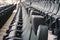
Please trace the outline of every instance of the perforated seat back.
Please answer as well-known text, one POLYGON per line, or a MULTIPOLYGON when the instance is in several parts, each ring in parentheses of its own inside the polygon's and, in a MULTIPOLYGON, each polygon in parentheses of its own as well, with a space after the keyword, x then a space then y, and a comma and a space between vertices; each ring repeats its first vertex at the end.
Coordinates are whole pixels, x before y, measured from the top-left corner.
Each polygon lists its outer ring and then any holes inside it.
POLYGON ((44 25, 39 25, 38 28, 37 32, 37 36, 38 40, 47 40, 48 38, 48 27, 44 25))

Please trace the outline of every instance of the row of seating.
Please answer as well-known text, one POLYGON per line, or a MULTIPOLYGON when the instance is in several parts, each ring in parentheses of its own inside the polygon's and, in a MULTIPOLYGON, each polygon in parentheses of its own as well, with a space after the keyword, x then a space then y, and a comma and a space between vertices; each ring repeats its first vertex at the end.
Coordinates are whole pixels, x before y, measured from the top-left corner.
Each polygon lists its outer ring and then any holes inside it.
MULTIPOLYGON (((45 17, 44 18, 45 24, 49 27, 47 28, 53 32, 51 33, 57 36, 57 40, 60 40, 60 4, 59 0, 57 0, 56 2, 56 0, 52 1, 40 1, 39 3, 37 2, 38 3, 32 2, 30 9, 31 7, 31 11, 33 14, 32 15, 37 15, 45 17), (59 2, 57 4, 57 1, 59 2)), ((37 29, 36 27, 35 30, 37 29)), ((31 13, 30 12, 30 14, 31 14, 31 13)), ((36 17, 37 16, 35 16, 35 17, 36 17)), ((40 22, 40 21, 39 20, 39 22, 40 22)), ((43 22, 42 21, 42 23, 43 23, 43 22)))
POLYGON ((60 8, 60 4, 58 0, 58 4, 56 0, 52 1, 53 0, 50 1, 41 1, 38 3, 39 2, 34 2, 30 5, 31 6, 27 8, 25 4, 24 3, 20 3, 19 7, 18 8, 18 12, 15 16, 12 22, 9 27, 9 28, 6 33, 8 35, 4 36, 3 40, 48 40, 48 29, 52 31, 52 35, 53 34, 57 36, 57 40, 60 40, 59 36, 60 38, 60 28, 59 30, 60 26, 59 28, 60 24, 59 26, 60 22, 59 15, 56 14, 59 14, 60 10, 59 12, 60 8), (21 9, 21 10, 20 11, 20 9, 21 9), (28 11, 28 12, 27 13, 27 11, 28 11))
POLYGON ((11 15, 13 11, 16 7, 17 6, 12 4, 1 8, 0 9, 0 30, 4 24, 11 15))
MULTIPOLYGON (((26 4, 25 6, 22 2, 21 4, 22 8, 22 12, 23 22, 23 26, 22 31, 23 29, 22 37, 23 35, 23 40, 47 40, 48 36, 48 28, 49 27, 45 26, 44 18, 41 16, 35 15, 31 15, 35 13, 30 12, 30 14, 28 13, 26 9, 26 4)), ((28 11, 29 11, 29 10, 28 9, 28 11)))
POLYGON ((22 32, 23 23, 22 16, 19 16, 23 14, 21 14, 22 12, 22 10, 19 6, 17 12, 15 15, 12 21, 12 22, 9 27, 7 31, 6 30, 6 34, 3 39, 4 40, 23 40, 22 38, 22 34, 23 30, 22 32))
POLYGON ((24 7, 19 4, 17 12, 15 16, 12 21, 12 22, 9 27, 7 31, 6 30, 6 34, 3 39, 4 40, 29 40, 30 32, 31 27, 30 29, 30 24, 29 20, 30 20, 24 7))
POLYGON ((0 9, 0 11, 5 9, 6 8, 7 8, 13 5, 14 4, 10 4, 10 5, 1 6, 0 9))
MULTIPOLYGON (((52 31, 52 34, 57 36, 57 40, 60 40, 60 0, 48 0, 46 1, 33 2, 31 3, 30 7, 26 7, 28 6, 24 3, 23 3, 25 8, 27 9, 28 13, 28 15, 30 15, 30 21, 32 25, 33 29, 32 27, 33 31, 34 29, 33 33, 34 31, 37 36, 37 32, 39 24, 43 25, 44 24, 48 26, 48 29, 52 31), (42 16, 42 17, 39 17, 41 16, 42 16), (43 17, 43 21, 42 18, 43 17), (31 14, 29 14, 29 13, 30 13, 31 14)), ((31 39, 32 40, 32 39, 35 40, 37 38, 33 39, 34 36, 32 36, 31 39)), ((47 31, 45 31, 46 33, 47 35, 47 31)), ((46 34, 45 38, 47 36, 46 34)), ((44 39, 43 37, 42 39, 44 39)), ((28 3, 27 2, 27 4, 28 4, 28 3)), ((44 27, 45 29, 45 26, 44 27)), ((41 37, 41 36, 40 35, 40 37, 41 37)))
POLYGON ((23 35, 23 40, 29 40, 30 36, 31 26, 30 22, 30 18, 23 4, 21 2, 22 10, 22 14, 23 22, 23 26, 22 31, 23 29, 22 37, 23 35))

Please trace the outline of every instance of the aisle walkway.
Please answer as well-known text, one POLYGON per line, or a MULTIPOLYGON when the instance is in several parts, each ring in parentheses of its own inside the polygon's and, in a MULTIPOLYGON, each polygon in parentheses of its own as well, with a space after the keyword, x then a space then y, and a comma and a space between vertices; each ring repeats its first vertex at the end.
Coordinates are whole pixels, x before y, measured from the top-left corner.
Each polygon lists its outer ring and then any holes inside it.
POLYGON ((52 32, 50 31, 48 31, 48 40, 55 40, 53 39, 57 37, 58 36, 52 35, 52 32))

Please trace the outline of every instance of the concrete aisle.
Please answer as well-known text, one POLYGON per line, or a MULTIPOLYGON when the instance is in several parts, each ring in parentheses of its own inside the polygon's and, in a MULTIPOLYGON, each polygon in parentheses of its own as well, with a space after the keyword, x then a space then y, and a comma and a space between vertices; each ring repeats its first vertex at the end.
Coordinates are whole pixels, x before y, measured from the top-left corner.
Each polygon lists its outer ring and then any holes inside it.
POLYGON ((54 40, 54 38, 58 37, 54 35, 53 36, 52 32, 53 31, 48 31, 48 40, 54 40))

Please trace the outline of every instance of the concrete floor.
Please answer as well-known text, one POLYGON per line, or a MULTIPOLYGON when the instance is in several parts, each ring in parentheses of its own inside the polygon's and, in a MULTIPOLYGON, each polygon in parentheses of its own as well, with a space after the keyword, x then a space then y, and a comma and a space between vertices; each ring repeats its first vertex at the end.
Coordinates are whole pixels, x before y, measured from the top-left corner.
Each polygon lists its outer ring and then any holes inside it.
POLYGON ((52 35, 52 32, 50 31, 48 31, 48 40, 55 40, 53 39, 57 37, 58 36, 52 35))

